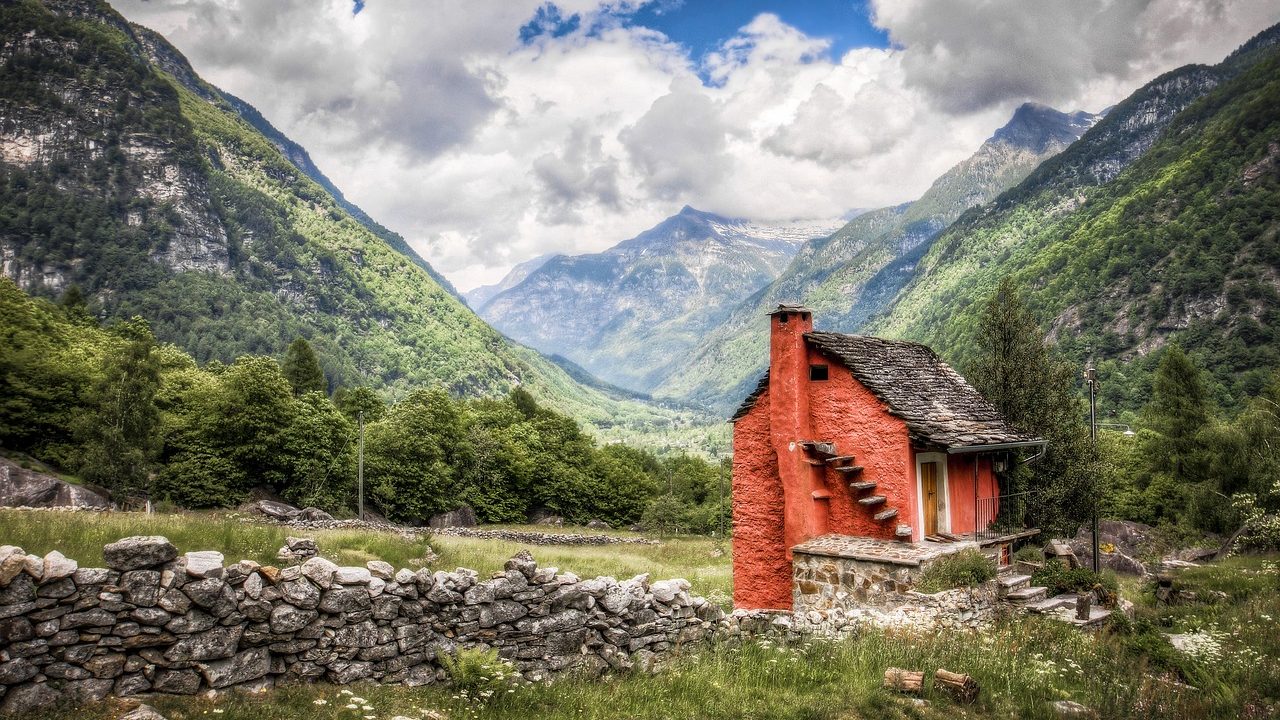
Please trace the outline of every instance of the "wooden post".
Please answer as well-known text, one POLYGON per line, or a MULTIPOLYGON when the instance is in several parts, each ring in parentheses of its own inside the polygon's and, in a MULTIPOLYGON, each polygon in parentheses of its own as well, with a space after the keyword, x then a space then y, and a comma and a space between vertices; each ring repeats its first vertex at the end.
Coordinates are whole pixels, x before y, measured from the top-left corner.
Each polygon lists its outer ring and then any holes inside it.
POLYGON ((969 704, 976 700, 980 691, 979 685, 968 674, 955 673, 942 669, 938 669, 935 674, 934 683, 934 688, 942 690, 957 702, 969 704))
POLYGON ((909 671, 904 669, 891 667, 885 670, 883 683, 884 687, 902 692, 914 693, 918 694, 922 691, 924 672, 909 671))

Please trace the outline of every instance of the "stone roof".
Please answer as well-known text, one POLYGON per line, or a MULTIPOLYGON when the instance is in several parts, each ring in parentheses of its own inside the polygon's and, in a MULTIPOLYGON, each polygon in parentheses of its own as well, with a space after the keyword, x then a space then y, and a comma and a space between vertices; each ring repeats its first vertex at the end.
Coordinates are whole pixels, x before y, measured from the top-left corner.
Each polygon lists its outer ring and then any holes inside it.
POLYGON ((753 390, 744 400, 728 422, 735 422, 745 416, 751 409, 759 398, 769 386, 769 373, 766 371, 753 390))
POLYGON ((804 337, 822 353, 838 360, 849 369, 856 379, 888 406, 889 413, 905 421, 912 440, 919 443, 947 447, 958 447, 1039 441, 1036 437, 1018 431, 1009 425, 998 410, 931 349, 920 343, 827 332, 810 332, 804 337))
MULTIPOLYGON (((911 440, 921 445, 951 448, 1013 443, 1038 442, 1039 438, 1017 431, 1006 422, 1000 412, 927 346, 913 342, 827 332, 810 332, 804 336, 813 347, 847 367, 854 377, 886 405, 889 413, 904 420, 911 440)), ((735 413, 732 422, 744 417, 768 386, 769 377, 767 372, 735 413)))

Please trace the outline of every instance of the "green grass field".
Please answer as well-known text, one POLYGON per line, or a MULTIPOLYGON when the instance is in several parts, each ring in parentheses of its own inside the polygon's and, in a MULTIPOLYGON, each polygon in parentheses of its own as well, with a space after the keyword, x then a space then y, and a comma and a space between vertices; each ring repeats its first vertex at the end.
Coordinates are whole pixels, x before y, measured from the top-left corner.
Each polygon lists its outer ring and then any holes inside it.
MULTIPOLYGON (((1058 623, 1034 617, 1016 617, 979 632, 904 633, 869 630, 843 641, 813 641, 787 648, 768 641, 723 643, 686 654, 656 676, 635 672, 598 679, 564 678, 549 685, 470 684, 470 688, 357 685, 345 688, 322 684, 278 688, 262 695, 225 693, 213 698, 159 697, 148 700, 171 720, 218 717, 230 720, 446 718, 480 720, 617 718, 660 720, 753 718, 791 720, 842 720, 858 718, 1051 718, 1049 702, 1069 698, 1096 710, 1099 718, 1280 718, 1280 558, 1253 556, 1184 571, 1177 577, 1180 588, 1197 592, 1197 603, 1161 606, 1141 583, 1124 583, 1123 592, 1137 604, 1134 621, 1116 623, 1098 636, 1086 635, 1058 623), (971 674, 983 688, 975 705, 959 707, 927 685, 920 704, 880 687, 886 666, 932 671, 942 668, 971 674), (1193 650, 1178 651, 1164 638, 1171 632, 1194 636, 1193 650)), ((234 517, 197 515, 176 517, 0 512, 0 541, 40 552, 57 547, 85 562, 100 560, 100 544, 126 534, 167 534, 181 549, 219 549, 230 557, 270 560, 287 531, 279 527, 250 525, 234 517)), ((540 562, 585 576, 601 573, 624 577, 647 570, 657 577, 688 577, 698 593, 726 592, 730 585, 728 554, 716 556, 715 540, 676 537, 656 546, 533 547, 540 562)), ((323 553, 347 563, 378 556, 400 566, 426 553, 424 543, 384 533, 316 532, 323 553)), ((498 567, 520 544, 438 536, 429 541, 441 557, 436 567, 470 566, 482 571, 498 567)), ((78 720, 113 720, 121 713, 118 702, 78 710, 78 720)), ((64 710, 49 710, 32 720, 64 720, 64 710)))

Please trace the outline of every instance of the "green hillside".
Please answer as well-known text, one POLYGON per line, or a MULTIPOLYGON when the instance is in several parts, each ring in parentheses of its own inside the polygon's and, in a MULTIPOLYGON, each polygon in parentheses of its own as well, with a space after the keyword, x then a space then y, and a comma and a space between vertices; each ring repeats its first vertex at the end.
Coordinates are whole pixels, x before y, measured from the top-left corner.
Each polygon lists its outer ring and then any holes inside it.
MULTIPOLYGON (((1102 364, 1105 406, 1110 410, 1134 409, 1142 403, 1161 348, 1176 340, 1213 374, 1219 402, 1229 406, 1260 391, 1270 370, 1280 365, 1280 99, 1280 55, 1274 43, 1280 31, 1273 27, 1215 68, 1187 67, 1151 84, 1184 89, 1198 81, 1218 86, 1173 116, 1149 150, 1111 179, 1103 172, 1110 164, 1096 161, 1113 151, 1117 127, 1104 120, 1071 148, 990 205, 967 214, 936 239, 919 264, 913 280, 886 313, 871 324, 870 332, 929 342, 964 367, 972 359, 974 328, 982 303, 1006 273, 1026 288, 1031 306, 1049 324, 1052 338, 1072 357, 1082 361, 1093 354, 1102 364)), ((1149 89, 1126 102, 1151 102, 1149 89)), ((1125 116, 1124 104, 1111 115, 1125 116)))
POLYGON ((420 387, 441 387, 457 395, 497 394, 520 384, 556 408, 590 423, 638 428, 691 421, 693 413, 659 408, 619 394, 582 386, 552 362, 511 342, 484 323, 416 261, 395 249, 288 159, 219 92, 197 78, 180 54, 155 34, 129 25, 104 3, 82 0, 46 4, 28 0, 0 6, 0 32, 9 40, 0 52, 0 111, 8 121, 0 131, 0 246, 6 274, 33 295, 56 296, 76 285, 100 319, 145 316, 160 340, 177 343, 202 363, 216 359, 226 363, 245 353, 277 355, 294 337, 306 337, 319 351, 330 385, 370 384, 398 397, 420 387))

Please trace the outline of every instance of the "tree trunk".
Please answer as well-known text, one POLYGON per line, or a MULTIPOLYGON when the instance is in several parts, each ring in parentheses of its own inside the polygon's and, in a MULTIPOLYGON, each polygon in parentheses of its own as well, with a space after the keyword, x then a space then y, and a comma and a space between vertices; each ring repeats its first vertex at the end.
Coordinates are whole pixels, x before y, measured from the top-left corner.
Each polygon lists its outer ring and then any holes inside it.
POLYGON ((906 670, 899 668, 888 668, 884 675, 884 687, 908 693, 921 693, 923 686, 924 673, 906 670))
POLYGON ((956 702, 965 703, 971 703, 976 700, 980 691, 979 685, 967 674, 955 673, 939 668, 935 674, 934 688, 939 689, 952 697, 956 702))

